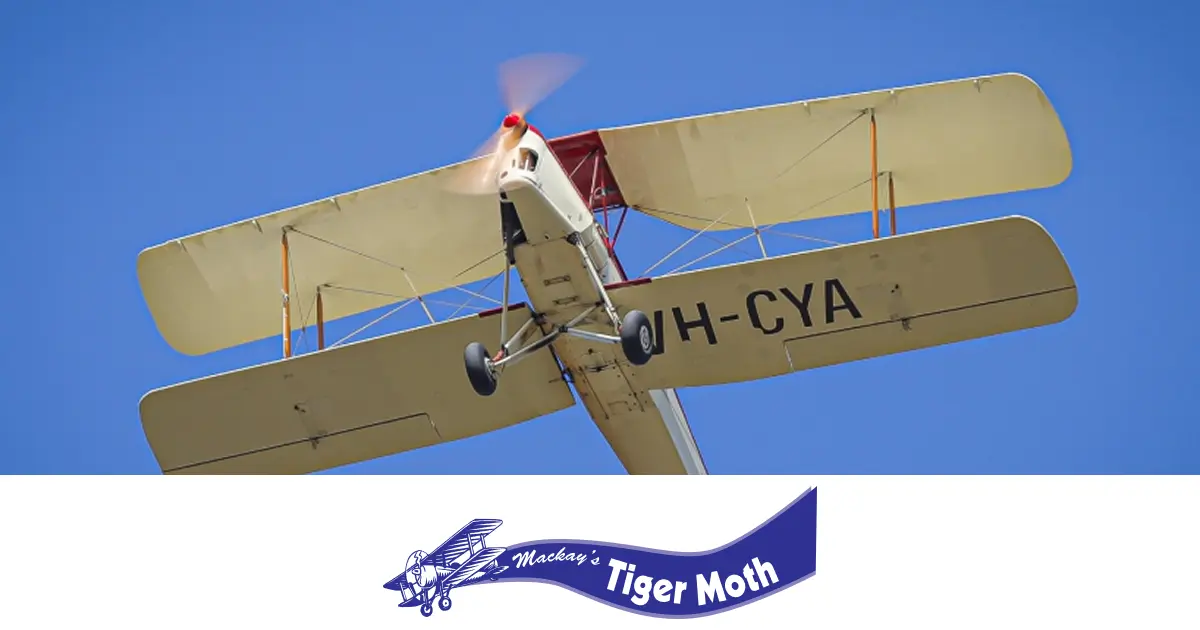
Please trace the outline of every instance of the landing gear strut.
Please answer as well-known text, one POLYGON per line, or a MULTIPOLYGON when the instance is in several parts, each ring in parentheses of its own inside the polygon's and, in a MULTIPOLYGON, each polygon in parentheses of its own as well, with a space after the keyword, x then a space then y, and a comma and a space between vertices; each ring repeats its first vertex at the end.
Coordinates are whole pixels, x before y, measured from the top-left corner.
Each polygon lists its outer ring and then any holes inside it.
MULTIPOLYGON (((645 365, 652 358, 655 347, 654 333, 647 316, 642 311, 632 310, 620 318, 600 278, 591 256, 576 233, 566 239, 578 248, 593 285, 602 299, 565 324, 557 327, 540 339, 515 351, 509 349, 522 337, 535 322, 542 323, 539 316, 531 317, 511 338, 507 339, 507 310, 501 314, 501 348, 493 358, 482 344, 477 342, 470 343, 463 354, 468 378, 476 392, 482 396, 489 396, 496 391, 499 377, 506 365, 517 362, 535 351, 552 344, 561 335, 565 334, 601 343, 620 344, 626 359, 635 366, 645 365), (576 328, 598 309, 604 310, 615 334, 605 334, 576 328)), ((509 302, 509 279, 514 261, 510 235, 506 233, 507 251, 503 303, 506 310, 509 302)))

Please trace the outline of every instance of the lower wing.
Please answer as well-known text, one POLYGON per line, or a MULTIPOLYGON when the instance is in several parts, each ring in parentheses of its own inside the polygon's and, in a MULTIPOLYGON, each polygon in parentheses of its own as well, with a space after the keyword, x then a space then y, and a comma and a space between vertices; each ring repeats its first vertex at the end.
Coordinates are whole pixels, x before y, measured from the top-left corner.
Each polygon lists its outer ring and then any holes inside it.
POLYGON ((635 308, 648 314, 655 329, 656 355, 645 366, 630 367, 639 383, 650 388, 690 387, 739 382, 1053 324, 1067 319, 1078 305, 1076 284, 1060 250, 1042 226, 1025 217, 1009 217, 662 277, 612 290, 612 299, 622 312, 635 308))
POLYGON ((502 547, 489 547, 479 552, 449 575, 445 577, 443 583, 446 588, 452 588, 476 582, 488 577, 487 573, 482 571, 485 567, 504 553, 506 549, 502 547))
MULTIPOLYGON (((164 473, 296 474, 313 472, 482 434, 573 406, 574 398, 551 352, 536 352, 504 375, 504 385, 492 397, 479 397, 470 386, 462 360, 466 344, 499 336, 499 314, 470 316, 185 383, 150 392, 140 401, 144 432, 164 473)), ((516 330, 531 316, 528 307, 508 309, 509 330, 516 330)), ((541 337, 537 326, 529 327, 531 337, 541 337)))

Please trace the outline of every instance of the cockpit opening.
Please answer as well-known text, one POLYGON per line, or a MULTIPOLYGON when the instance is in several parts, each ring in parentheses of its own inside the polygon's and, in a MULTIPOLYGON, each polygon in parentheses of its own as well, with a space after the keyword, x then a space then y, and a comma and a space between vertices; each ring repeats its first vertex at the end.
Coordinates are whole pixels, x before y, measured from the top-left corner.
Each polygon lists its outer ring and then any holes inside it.
POLYGON ((536 171, 538 160, 538 156, 536 152, 527 148, 523 148, 519 150, 518 164, 518 168, 531 172, 536 171))

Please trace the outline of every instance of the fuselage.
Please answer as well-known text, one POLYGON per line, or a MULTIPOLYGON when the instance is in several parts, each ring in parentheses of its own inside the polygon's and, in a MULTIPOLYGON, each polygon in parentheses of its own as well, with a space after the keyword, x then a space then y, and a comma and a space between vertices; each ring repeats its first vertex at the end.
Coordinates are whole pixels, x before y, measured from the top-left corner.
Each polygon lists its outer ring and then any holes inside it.
MULTIPOLYGON (((565 323, 603 300, 590 277, 577 247, 566 238, 577 233, 605 286, 626 281, 609 247, 603 228, 542 136, 532 126, 503 157, 499 170, 501 205, 518 217, 521 230, 514 252, 514 263, 534 311, 546 318, 545 331, 565 323)), ((646 390, 630 377, 619 345, 596 343, 563 334, 551 346, 567 371, 585 407, 627 470, 638 474, 708 474, 675 390, 646 390)), ((582 327, 599 333, 613 334, 613 328, 602 309, 597 309, 582 327)))

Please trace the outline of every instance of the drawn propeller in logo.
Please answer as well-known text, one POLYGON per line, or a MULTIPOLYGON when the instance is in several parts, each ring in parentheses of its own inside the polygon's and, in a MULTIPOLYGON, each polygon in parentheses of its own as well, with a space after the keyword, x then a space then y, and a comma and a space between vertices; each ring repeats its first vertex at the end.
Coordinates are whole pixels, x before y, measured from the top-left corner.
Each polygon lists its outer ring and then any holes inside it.
POLYGON ((428 555, 425 551, 418 550, 410 554, 406 564, 405 573, 408 582, 422 589, 427 589, 435 585, 436 581, 436 569, 431 565, 423 563, 428 555))

